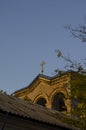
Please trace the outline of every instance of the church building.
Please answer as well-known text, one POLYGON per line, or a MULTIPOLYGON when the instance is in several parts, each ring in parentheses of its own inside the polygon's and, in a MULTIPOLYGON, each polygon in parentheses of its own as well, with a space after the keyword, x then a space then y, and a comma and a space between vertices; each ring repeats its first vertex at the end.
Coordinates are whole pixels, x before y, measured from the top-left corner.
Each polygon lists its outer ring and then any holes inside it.
POLYGON ((22 99, 30 101, 30 102, 44 106, 48 108, 56 110, 66 114, 70 115, 71 112, 73 108, 78 106, 78 101, 76 100, 74 100, 74 97, 77 95, 74 95, 73 99, 72 101, 71 96, 71 95, 73 92, 72 87, 73 89, 73 84, 76 80, 77 82, 77 76, 81 75, 82 74, 77 74, 77 72, 72 71, 68 71, 64 73, 58 76, 58 75, 51 77, 41 74, 40 74, 26 87, 21 89, 14 92, 14 96, 22 99))

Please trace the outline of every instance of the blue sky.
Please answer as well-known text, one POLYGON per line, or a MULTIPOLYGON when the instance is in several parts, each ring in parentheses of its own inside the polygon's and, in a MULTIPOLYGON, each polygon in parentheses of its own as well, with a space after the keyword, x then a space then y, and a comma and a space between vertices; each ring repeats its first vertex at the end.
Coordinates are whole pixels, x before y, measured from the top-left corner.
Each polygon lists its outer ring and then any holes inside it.
POLYGON ((84 24, 84 17, 86 17, 86 0, 0 0, 0 89, 5 91, 10 94, 19 89, 26 86, 31 83, 34 78, 40 73, 41 73, 41 69, 40 65, 42 60, 46 62, 45 66, 45 70, 44 74, 50 76, 53 74, 55 69, 58 68, 63 68, 63 67, 65 63, 56 57, 55 49, 60 49, 66 57, 69 53, 71 58, 78 61, 84 58, 86 54, 86 44, 72 37, 68 30, 64 29, 65 24, 66 25, 70 25, 76 26, 79 24, 84 24))

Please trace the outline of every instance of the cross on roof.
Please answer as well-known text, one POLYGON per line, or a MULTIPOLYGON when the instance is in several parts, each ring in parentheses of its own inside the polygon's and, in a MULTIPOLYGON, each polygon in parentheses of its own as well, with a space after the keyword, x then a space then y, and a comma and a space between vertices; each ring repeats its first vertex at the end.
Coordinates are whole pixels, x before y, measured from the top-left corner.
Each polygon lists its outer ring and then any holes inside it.
POLYGON ((40 65, 41 67, 41 72, 43 75, 44 69, 45 61, 42 61, 40 65))

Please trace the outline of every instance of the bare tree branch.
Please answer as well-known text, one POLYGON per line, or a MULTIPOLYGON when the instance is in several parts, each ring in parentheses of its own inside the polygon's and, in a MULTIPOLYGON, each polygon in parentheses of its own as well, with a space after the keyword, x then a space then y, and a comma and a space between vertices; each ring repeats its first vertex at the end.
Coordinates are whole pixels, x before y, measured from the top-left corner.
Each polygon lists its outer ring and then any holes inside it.
POLYGON ((86 42, 86 25, 78 25, 78 27, 75 27, 75 28, 70 25, 69 26, 65 26, 66 29, 68 29, 74 38, 78 38, 79 39, 83 41, 81 42, 86 42))
MULTIPOLYGON (((66 61, 66 65, 63 67, 67 70, 72 70, 76 71, 80 73, 83 73, 83 71, 85 75, 86 73, 86 71, 81 63, 76 61, 72 60, 71 59, 68 55, 68 57, 64 56, 60 50, 55 50, 56 54, 57 52, 57 57, 60 58, 61 58, 66 61)), ((63 70, 57 69, 54 71, 59 74, 63 73, 63 70)))

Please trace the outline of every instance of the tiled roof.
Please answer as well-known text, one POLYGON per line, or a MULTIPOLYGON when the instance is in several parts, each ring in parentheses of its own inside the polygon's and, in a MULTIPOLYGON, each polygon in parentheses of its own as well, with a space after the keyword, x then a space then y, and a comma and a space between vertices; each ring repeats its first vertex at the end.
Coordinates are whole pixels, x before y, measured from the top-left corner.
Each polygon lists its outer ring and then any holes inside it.
POLYGON ((56 111, 46 108, 36 104, 30 103, 32 102, 25 101, 15 97, 8 95, 5 93, 0 92, 0 111, 4 112, 8 112, 12 114, 17 116, 21 116, 23 118, 33 119, 37 121, 40 121, 41 122, 50 124, 63 127, 65 128, 69 128, 71 130, 79 130, 78 128, 71 126, 66 123, 65 124, 62 120, 61 122, 61 118, 63 118, 67 119, 64 115, 56 111))

